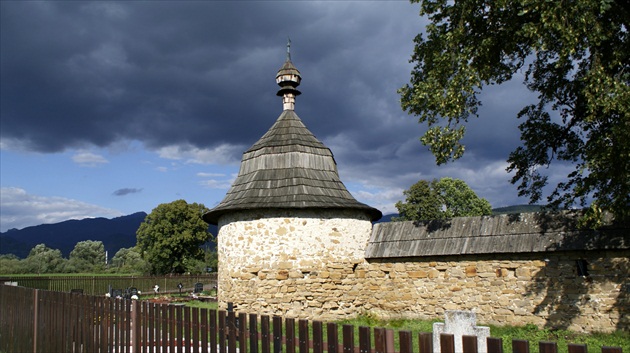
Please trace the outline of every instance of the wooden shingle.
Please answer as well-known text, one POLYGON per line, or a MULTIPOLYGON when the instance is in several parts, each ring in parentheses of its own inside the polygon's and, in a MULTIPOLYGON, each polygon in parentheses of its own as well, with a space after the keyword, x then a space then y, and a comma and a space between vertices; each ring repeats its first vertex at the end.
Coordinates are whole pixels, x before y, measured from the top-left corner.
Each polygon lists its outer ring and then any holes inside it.
POLYGON ((578 229, 577 222, 580 212, 558 212, 556 213, 531 213, 476 217, 461 217, 443 221, 421 222, 396 222, 380 223, 375 225, 365 253, 367 259, 417 257, 453 255, 544 252, 582 250, 630 249, 630 230, 627 224, 610 223, 598 230, 578 229))
POLYGON ((340 179, 332 152, 308 130, 293 110, 284 110, 272 127, 251 147, 244 152, 238 176, 220 204, 204 215, 204 220, 211 224, 217 224, 219 217, 226 213, 243 210, 272 209, 349 209, 364 211, 373 220, 381 219, 382 213, 376 209, 357 201, 348 191, 340 179))

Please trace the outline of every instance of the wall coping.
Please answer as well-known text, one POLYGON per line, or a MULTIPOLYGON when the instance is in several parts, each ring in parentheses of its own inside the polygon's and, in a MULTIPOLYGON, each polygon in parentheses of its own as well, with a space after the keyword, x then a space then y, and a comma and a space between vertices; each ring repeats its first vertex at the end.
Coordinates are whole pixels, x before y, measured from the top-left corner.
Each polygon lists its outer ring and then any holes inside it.
POLYGON ((438 256, 443 255, 453 255, 546 252, 591 250, 615 250, 630 249, 630 224, 614 224, 608 216, 607 224, 596 230, 578 228, 578 220, 582 213, 577 211, 563 211, 561 212, 540 212, 474 217, 461 217, 440 221, 416 222, 411 221, 378 223, 374 225, 365 253, 365 259, 438 256))

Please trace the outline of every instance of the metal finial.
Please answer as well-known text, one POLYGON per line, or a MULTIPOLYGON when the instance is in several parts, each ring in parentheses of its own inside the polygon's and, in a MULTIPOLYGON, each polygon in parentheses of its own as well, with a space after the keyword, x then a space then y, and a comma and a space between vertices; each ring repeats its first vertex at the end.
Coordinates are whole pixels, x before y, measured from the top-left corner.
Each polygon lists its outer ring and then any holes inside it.
POLYGON ((290 61, 291 60, 290 51, 291 41, 289 37, 288 36, 287 49, 287 61, 290 61))

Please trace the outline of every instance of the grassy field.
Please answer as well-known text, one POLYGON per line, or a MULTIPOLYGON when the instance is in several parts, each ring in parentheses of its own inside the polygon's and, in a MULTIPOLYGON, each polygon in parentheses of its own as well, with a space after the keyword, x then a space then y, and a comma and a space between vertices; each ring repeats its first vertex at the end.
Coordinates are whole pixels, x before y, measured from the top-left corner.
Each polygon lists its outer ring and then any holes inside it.
MULTIPOLYGON (((601 346, 608 346, 621 347, 623 352, 630 353, 630 332, 617 331, 612 333, 598 333, 586 334, 563 330, 540 329, 534 325, 518 326, 490 326, 491 337, 503 339, 504 353, 512 353, 511 343, 513 338, 530 341, 530 353, 539 353, 538 342, 545 341, 557 342, 559 353, 568 353, 567 345, 570 343, 587 345, 589 353, 601 353, 601 346)), ((413 333, 415 347, 417 347, 417 337, 419 332, 433 332, 432 324, 441 320, 428 321, 424 320, 380 320, 367 316, 362 316, 355 319, 338 321, 340 331, 343 324, 349 324, 355 326, 355 339, 358 345, 358 327, 362 326, 388 328, 397 331, 405 330, 413 333)), ((217 309, 217 302, 190 301, 187 305, 193 307, 217 309)), ((395 346, 398 347, 398 341, 395 346)))
MULTIPOLYGON (((630 332, 617 331, 612 333, 594 333, 590 334, 580 333, 564 330, 541 329, 534 325, 518 326, 502 326, 484 325, 481 322, 480 326, 490 326, 490 337, 503 338, 503 344, 504 352, 508 353, 512 351, 511 343, 512 339, 518 339, 530 341, 530 353, 539 353, 538 342, 545 341, 557 342, 559 352, 568 352, 568 343, 581 344, 586 344, 588 349, 589 353, 601 353, 601 346, 610 346, 621 347, 623 352, 630 352, 630 332)), ((368 316, 364 316, 355 319, 340 321, 340 323, 349 324, 356 326, 365 326, 390 328, 397 331, 402 330, 412 331, 415 338, 419 332, 432 332, 433 323, 442 321, 440 320, 428 321, 422 320, 396 320, 386 321, 374 319, 368 316)))

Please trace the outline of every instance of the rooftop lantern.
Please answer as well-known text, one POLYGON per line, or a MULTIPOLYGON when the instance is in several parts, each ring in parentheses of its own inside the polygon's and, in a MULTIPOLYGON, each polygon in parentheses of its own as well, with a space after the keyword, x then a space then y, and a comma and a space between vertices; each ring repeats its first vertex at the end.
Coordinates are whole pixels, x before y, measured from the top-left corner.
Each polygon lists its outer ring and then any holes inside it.
POLYGON ((279 96, 283 97, 283 110, 294 110, 295 106, 295 97, 302 93, 296 88, 300 85, 301 78, 300 73, 291 61, 290 50, 291 42, 289 38, 287 45, 287 58, 283 65, 279 70, 276 76, 276 82, 281 87, 277 94, 279 96))

